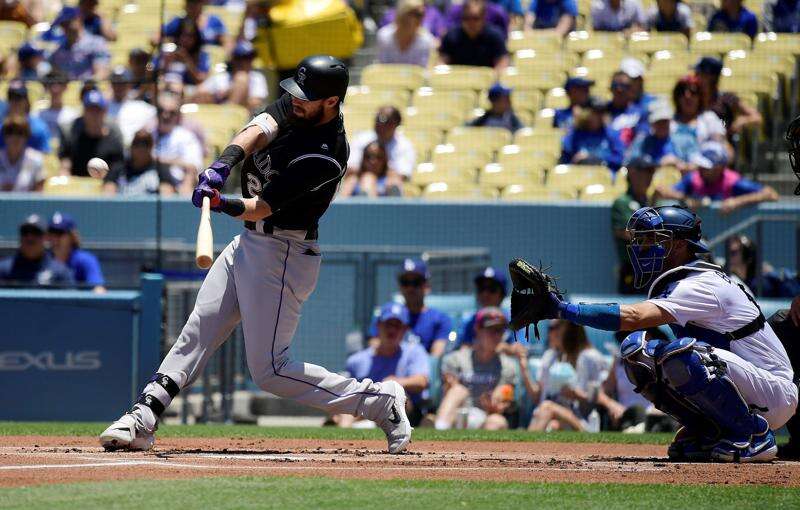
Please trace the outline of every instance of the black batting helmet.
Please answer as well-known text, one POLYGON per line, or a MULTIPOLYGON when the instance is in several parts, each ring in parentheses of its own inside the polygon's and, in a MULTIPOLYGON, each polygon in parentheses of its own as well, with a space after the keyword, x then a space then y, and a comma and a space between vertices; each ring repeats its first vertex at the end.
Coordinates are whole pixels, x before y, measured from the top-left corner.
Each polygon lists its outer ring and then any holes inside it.
MULTIPOLYGON (((800 179, 800 115, 790 122, 785 137, 788 144, 788 153, 791 166, 798 179, 800 179)), ((800 195, 800 185, 799 183, 795 190, 795 195, 800 195)))
POLYGON ((285 79, 280 82, 280 86, 290 94, 302 100, 313 101, 335 96, 339 96, 340 102, 344 100, 349 82, 349 73, 346 65, 335 57, 324 55, 315 55, 304 58, 297 66, 294 77, 285 79))

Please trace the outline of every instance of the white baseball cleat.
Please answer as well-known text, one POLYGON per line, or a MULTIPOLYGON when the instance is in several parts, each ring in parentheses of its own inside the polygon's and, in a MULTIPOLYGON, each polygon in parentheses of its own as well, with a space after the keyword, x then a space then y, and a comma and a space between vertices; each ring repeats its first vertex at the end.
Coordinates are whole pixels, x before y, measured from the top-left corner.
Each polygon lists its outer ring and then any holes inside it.
POLYGON ((99 437, 100 444, 107 450, 111 451, 121 449, 141 451, 146 451, 152 449, 155 439, 153 433, 146 430, 136 416, 132 413, 127 413, 110 425, 99 437))
POLYGON ((397 454, 405 451, 411 439, 412 428, 408 419, 405 408, 406 402, 406 394, 404 388, 396 381, 381 382, 381 390, 386 393, 394 396, 393 402, 386 417, 375 422, 385 432, 388 442, 388 452, 391 454, 397 454))

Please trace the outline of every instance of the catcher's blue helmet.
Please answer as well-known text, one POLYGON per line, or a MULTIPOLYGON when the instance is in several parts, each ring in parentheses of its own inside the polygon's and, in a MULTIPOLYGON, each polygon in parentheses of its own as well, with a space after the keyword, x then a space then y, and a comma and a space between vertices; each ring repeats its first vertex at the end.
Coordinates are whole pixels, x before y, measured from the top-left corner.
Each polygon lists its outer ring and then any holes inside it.
POLYGON ((632 214, 626 227, 631 239, 627 249, 634 271, 634 288, 643 288, 664 270, 664 261, 668 255, 672 245, 666 246, 667 242, 674 240, 685 240, 696 254, 710 251, 701 238, 701 219, 684 206, 666 206, 641 208, 632 214))

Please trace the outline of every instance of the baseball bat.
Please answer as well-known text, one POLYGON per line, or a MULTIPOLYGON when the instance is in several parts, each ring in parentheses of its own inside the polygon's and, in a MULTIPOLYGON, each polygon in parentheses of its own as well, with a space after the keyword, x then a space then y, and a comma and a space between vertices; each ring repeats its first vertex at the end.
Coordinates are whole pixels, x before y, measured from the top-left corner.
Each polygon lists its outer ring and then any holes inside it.
POLYGON ((207 196, 203 198, 200 220, 198 228, 196 246, 196 265, 202 269, 207 269, 212 265, 213 259, 213 234, 210 219, 210 200, 207 196))

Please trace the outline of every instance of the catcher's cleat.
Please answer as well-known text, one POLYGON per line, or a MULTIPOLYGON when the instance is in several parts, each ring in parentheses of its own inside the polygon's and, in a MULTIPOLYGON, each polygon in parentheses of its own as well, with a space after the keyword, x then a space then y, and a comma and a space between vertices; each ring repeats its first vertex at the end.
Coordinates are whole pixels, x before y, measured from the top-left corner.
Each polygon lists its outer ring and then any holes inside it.
POLYGON ((153 432, 147 431, 141 423, 138 417, 133 413, 127 413, 110 425, 99 437, 100 444, 108 451, 113 451, 123 449, 137 451, 146 451, 152 448, 155 440, 153 432))
POLYGON ((740 447, 724 440, 719 442, 711 451, 711 459, 720 462, 750 463, 761 462, 770 462, 776 458, 778 450, 773 432, 769 429, 764 433, 753 437, 749 444, 743 447, 740 447))
POLYGON ((711 451, 716 444, 716 442, 696 434, 683 425, 677 432, 672 442, 668 447, 667 453, 670 460, 676 462, 707 462, 711 460, 711 451))
POLYGON ((406 394, 404 388, 394 380, 381 383, 381 391, 393 395, 393 402, 389 408, 387 415, 382 420, 376 420, 376 424, 384 431, 387 437, 388 445, 388 452, 391 454, 396 454, 404 452, 410 442, 413 429, 407 416, 405 408, 406 402, 406 394))

